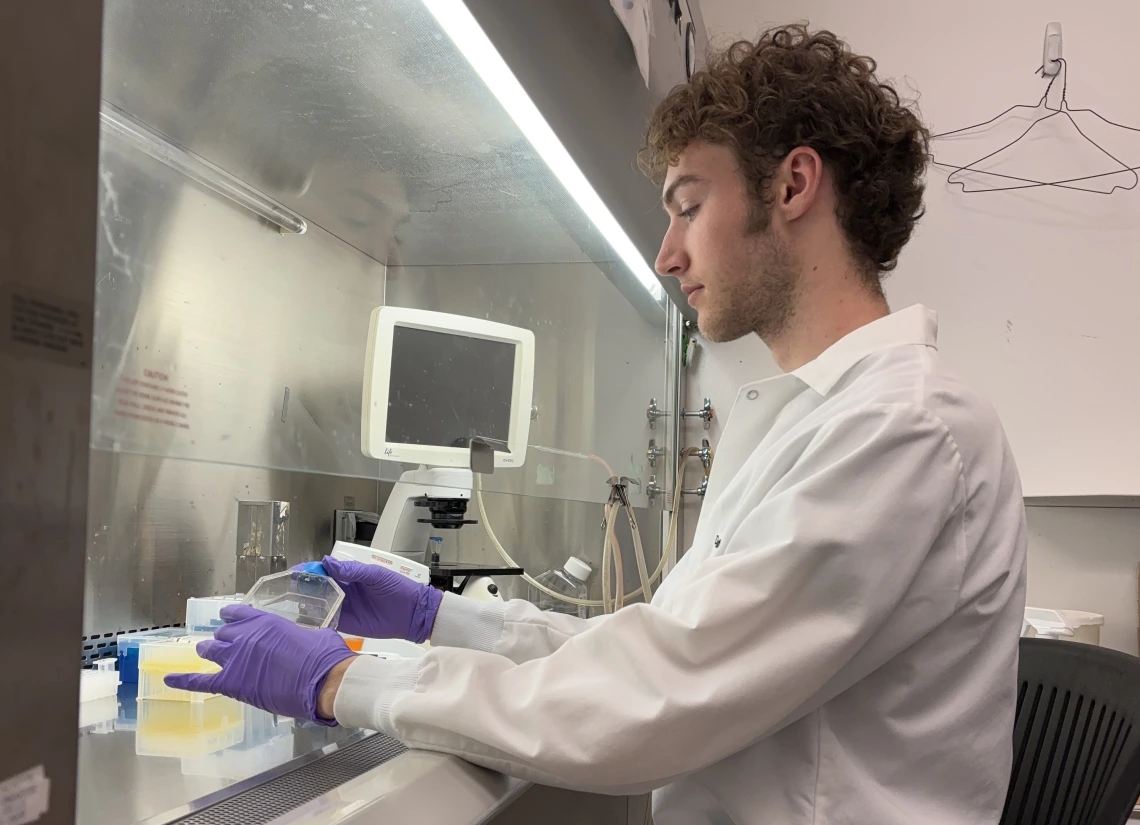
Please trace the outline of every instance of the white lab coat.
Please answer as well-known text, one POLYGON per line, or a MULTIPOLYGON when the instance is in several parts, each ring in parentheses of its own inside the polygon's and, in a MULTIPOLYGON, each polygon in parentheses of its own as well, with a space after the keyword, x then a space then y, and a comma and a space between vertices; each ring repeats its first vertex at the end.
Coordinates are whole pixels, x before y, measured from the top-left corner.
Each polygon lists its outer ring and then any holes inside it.
POLYGON ((653 790, 656 825, 915 825, 979 825, 998 822, 1010 772, 1018 644, 1024 604, 1026 532, 1019 479, 999 421, 990 406, 947 370, 936 351, 934 314, 914 306, 857 330, 798 371, 742 387, 723 435, 693 545, 651 600, 592 620, 540 612, 526 602, 490 603, 445 596, 432 637, 433 649, 422 661, 357 660, 348 670, 334 708, 340 723, 377 729, 417 747, 447 752, 517 777, 594 792, 624 794, 653 790))

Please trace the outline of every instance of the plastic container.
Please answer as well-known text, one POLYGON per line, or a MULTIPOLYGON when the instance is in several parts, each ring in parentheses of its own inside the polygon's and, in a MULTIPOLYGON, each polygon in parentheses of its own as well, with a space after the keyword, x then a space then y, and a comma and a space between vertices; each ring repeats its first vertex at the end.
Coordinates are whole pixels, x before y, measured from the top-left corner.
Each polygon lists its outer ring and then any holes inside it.
POLYGON ((226 697, 218 697, 208 702, 175 702, 146 699, 138 702, 137 728, 135 734, 136 754, 143 756, 178 757, 186 758, 203 756, 242 744, 245 733, 245 705, 226 697))
POLYGON ((79 703, 79 716, 78 727, 82 732, 98 734, 108 734, 114 732, 116 719, 118 715, 118 700, 116 696, 112 695, 97 699, 79 703))
POLYGON ((256 776, 290 761, 294 755, 294 737, 291 732, 251 748, 242 745, 225 748, 209 754, 182 758, 181 767, 183 775, 208 777, 240 781, 256 776))
POLYGON ((430 568, 426 565, 392 553, 343 541, 337 541, 331 554, 334 559, 345 561, 355 561, 366 564, 380 564, 417 582, 427 584, 431 582, 430 568))
POLYGON ((120 689, 118 700, 118 714, 114 724, 115 731, 135 731, 137 727, 138 706, 137 695, 137 685, 129 685, 120 689))
POLYGON ((186 633, 200 635, 211 635, 224 624, 220 616, 221 609, 229 605, 242 603, 243 596, 239 594, 225 596, 203 597, 193 597, 187 599, 186 617, 186 633))
POLYGON ((1104 615, 1085 611, 1051 609, 1026 607, 1022 636, 1049 638, 1095 645, 1100 645, 1100 629, 1104 623, 1104 615))
POLYGON ((105 658, 94 662, 94 668, 80 670, 80 703, 87 702, 116 696, 120 682, 118 673, 115 669, 117 661, 113 658, 105 658))
POLYGON ((315 629, 336 627, 344 597, 343 591, 332 578, 303 570, 290 570, 284 572, 263 577, 256 582, 244 599, 244 603, 261 610, 282 616, 299 625, 315 629))
POLYGON ((120 635, 117 639, 118 657, 118 668, 120 681, 125 684, 138 684, 138 671, 139 649, 142 644, 149 642, 182 637, 188 633, 185 628, 161 628, 140 632, 120 635))
POLYGON ((291 734, 293 730, 293 720, 255 707, 246 705, 244 709, 245 713, 244 724, 244 741, 236 748, 245 749, 256 747, 287 734, 291 734))
POLYGON ((293 758, 293 720, 270 713, 247 705, 243 707, 243 738, 241 742, 205 756, 183 758, 182 773, 186 775, 209 776, 230 779, 245 779, 282 764, 293 758))
POLYGON ((138 700, 174 701, 188 703, 201 703, 218 695, 186 691, 165 686, 164 678, 171 673, 215 673, 221 670, 218 665, 198 656, 195 647, 200 638, 188 636, 182 638, 146 643, 140 646, 138 700))
MULTIPOLYGON (((592 571, 591 565, 572 555, 561 569, 547 571, 536 578, 537 582, 558 593, 575 599, 586 599, 588 595, 587 583, 592 571)), ((531 592, 531 599, 537 606, 546 611, 556 612, 588 618, 588 609, 584 606, 574 605, 554 598, 532 587, 531 592)))

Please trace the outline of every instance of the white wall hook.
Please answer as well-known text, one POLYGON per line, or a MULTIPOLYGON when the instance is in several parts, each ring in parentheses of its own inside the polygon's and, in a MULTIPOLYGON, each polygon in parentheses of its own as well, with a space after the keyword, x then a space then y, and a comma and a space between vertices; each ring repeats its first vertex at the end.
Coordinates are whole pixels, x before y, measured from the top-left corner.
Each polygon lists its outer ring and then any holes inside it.
POLYGON ((1047 24, 1044 41, 1042 71, 1044 76, 1054 76, 1060 71, 1062 54, 1062 31, 1060 22, 1052 22, 1047 24))

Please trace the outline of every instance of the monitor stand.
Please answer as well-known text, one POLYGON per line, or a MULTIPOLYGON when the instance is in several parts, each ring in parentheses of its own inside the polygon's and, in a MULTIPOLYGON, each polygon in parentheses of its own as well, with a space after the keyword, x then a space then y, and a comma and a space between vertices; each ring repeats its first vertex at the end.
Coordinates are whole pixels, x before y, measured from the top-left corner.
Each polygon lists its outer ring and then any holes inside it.
POLYGON ((427 557, 427 545, 432 533, 441 530, 454 530, 478 522, 465 517, 472 495, 473 477, 471 469, 461 468, 421 468, 404 472, 394 487, 379 519, 371 544, 372 548, 430 567, 430 582, 441 589, 480 599, 502 599, 491 575, 517 576, 523 574, 523 569, 515 567, 459 563, 441 563, 440 559, 427 557))
POLYGON ((471 470, 464 468, 421 468, 404 472, 394 487, 381 514, 371 543, 371 547, 426 564, 427 544, 433 529, 457 529, 467 523, 476 523, 465 519, 466 508, 472 496, 473 477, 471 470))

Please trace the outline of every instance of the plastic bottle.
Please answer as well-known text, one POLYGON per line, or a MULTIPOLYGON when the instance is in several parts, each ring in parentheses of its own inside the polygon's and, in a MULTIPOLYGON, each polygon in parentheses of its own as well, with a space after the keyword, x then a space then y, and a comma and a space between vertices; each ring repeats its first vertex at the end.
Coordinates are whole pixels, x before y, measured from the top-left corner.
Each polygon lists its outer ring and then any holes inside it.
POLYGON ((443 537, 435 536, 429 538, 426 549, 424 563, 430 566, 434 564, 438 564, 441 560, 443 545, 443 537))
MULTIPOLYGON (((537 582, 558 593, 575 599, 586 599, 588 595, 587 581, 592 573, 591 565, 573 556, 568 559, 562 568, 549 570, 536 578, 537 582)), ((562 601, 532 587, 531 592, 531 599, 540 609, 588 618, 588 608, 562 601)))

